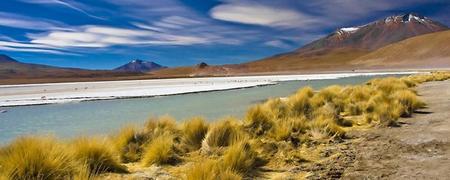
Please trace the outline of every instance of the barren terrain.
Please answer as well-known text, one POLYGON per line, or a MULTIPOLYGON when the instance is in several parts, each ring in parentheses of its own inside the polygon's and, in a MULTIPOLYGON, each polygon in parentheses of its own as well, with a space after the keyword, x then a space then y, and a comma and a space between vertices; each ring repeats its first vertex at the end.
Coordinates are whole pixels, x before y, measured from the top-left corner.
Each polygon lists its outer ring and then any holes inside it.
POLYGON ((382 128, 353 134, 358 138, 354 140, 352 147, 355 153, 349 153, 354 156, 354 160, 345 171, 343 177, 345 179, 448 179, 450 175, 450 115, 448 111, 450 110, 450 81, 445 81, 441 82, 429 82, 424 84, 417 88, 418 93, 429 107, 415 114, 412 118, 401 118, 402 126, 394 128, 382 128))

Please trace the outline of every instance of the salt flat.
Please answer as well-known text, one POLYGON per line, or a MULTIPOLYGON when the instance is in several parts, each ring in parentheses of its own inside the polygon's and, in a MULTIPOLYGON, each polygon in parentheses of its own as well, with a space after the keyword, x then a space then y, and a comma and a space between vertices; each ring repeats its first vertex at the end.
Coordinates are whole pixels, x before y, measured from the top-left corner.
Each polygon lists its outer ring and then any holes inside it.
POLYGON ((80 101, 125 98, 146 97, 178 94, 199 92, 223 90, 274 84, 281 81, 308 80, 333 79, 356 76, 392 75, 397 74, 410 74, 419 72, 372 72, 368 73, 346 73, 324 74, 292 75, 251 76, 227 77, 189 78, 165 79, 140 80, 118 81, 83 82, 63 83, 30 84, 22 85, 0 85, 0 107, 9 106, 34 105, 57 103, 75 102, 80 101))

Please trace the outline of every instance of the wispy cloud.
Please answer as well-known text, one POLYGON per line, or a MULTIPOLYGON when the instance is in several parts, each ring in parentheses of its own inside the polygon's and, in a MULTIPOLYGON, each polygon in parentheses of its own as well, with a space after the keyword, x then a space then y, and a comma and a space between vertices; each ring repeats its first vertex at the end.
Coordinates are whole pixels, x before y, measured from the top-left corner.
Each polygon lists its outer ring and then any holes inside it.
POLYGON ((211 43, 214 41, 210 37, 202 36, 181 35, 164 32, 156 32, 143 29, 132 29, 90 25, 88 26, 84 26, 75 31, 53 31, 46 34, 32 34, 28 36, 33 44, 39 44, 58 47, 108 47, 118 45, 182 45, 205 44, 211 43))
POLYGON ((3 26, 17 28, 21 29, 40 30, 66 30, 70 29, 68 26, 63 23, 57 21, 45 19, 38 18, 34 18, 17 14, 2 12, 0 12, 0 26, 3 26))
POLYGON ((13 41, 0 41, 0 50, 10 51, 23 52, 29 52, 46 53, 51 54, 70 55, 80 55, 77 53, 71 52, 67 52, 63 50, 53 47, 45 45, 37 44, 26 43, 17 41, 10 39, 8 39, 13 41))
POLYGON ((79 2, 68 0, 20 0, 23 2, 37 4, 56 5, 63 6, 70 9, 77 11, 92 18, 103 20, 107 19, 99 16, 97 16, 92 14, 83 9, 83 7, 89 7, 79 2))
POLYGON ((297 11, 285 8, 280 8, 267 6, 262 4, 250 3, 242 3, 235 1, 235 2, 223 4, 217 6, 212 9, 210 13, 212 18, 220 20, 240 23, 277 27, 287 27, 289 28, 303 26, 307 26, 313 23, 317 23, 314 18, 304 13, 297 11))
POLYGON ((284 49, 290 48, 290 45, 281 40, 272 40, 270 41, 266 41, 264 44, 268 46, 279 48, 284 49))

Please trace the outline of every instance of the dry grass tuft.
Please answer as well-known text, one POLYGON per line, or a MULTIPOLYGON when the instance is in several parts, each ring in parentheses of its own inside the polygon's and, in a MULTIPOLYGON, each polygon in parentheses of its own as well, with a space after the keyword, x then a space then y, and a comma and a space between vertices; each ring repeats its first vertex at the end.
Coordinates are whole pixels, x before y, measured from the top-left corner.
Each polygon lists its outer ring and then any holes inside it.
POLYGON ((226 169, 228 169, 234 172, 241 173, 245 174, 255 169, 258 165, 258 159, 257 154, 250 145, 249 143, 245 142, 239 142, 229 147, 223 156, 223 161, 221 162, 221 166, 226 169))
POLYGON ((397 125, 397 121, 401 114, 403 109, 402 105, 396 102, 393 102, 389 103, 383 103, 377 104, 374 108, 374 109, 373 113, 366 114, 367 121, 370 122, 375 123, 382 126, 395 126, 397 125))
POLYGON ((395 100, 396 100, 403 106, 401 115, 404 116, 408 117, 411 116, 414 111, 425 106, 425 103, 419 100, 416 94, 412 92, 409 90, 399 90, 401 91, 397 91, 392 95, 395 100))
POLYGON ((85 163, 89 171, 89 174, 98 174, 106 172, 112 172, 125 173, 127 172, 126 167, 122 166, 119 162, 117 154, 113 149, 112 145, 105 139, 95 138, 78 138, 70 144, 70 146, 74 153, 74 158, 81 163, 85 163))
POLYGON ((151 118, 146 122, 144 132, 145 133, 151 138, 149 139, 155 138, 161 135, 173 134, 177 134, 179 132, 176 121, 173 117, 167 115, 156 118, 151 118))
POLYGON ((271 129, 274 124, 273 119, 272 119, 270 110, 262 105, 256 105, 249 109, 244 120, 244 126, 249 129, 249 131, 256 135, 257 136, 263 135, 271 129))
POLYGON ((274 98, 276 99, 270 99, 263 105, 269 112, 269 116, 275 119, 281 119, 286 118, 289 114, 289 108, 286 102, 279 98, 274 98))
POLYGON ((184 142, 187 146, 189 150, 196 150, 200 148, 202 144, 202 142, 206 135, 208 130, 209 126, 205 121, 204 119, 199 117, 195 117, 185 122, 182 130, 183 134, 183 140, 184 142))
POLYGON ((305 133, 308 127, 307 123, 307 119, 304 117, 291 117, 293 118, 288 118, 280 120, 274 125, 274 128, 272 128, 271 135, 275 140, 280 141, 285 141, 290 140, 293 144, 297 144, 300 141, 299 138, 301 134, 305 133))
POLYGON ((311 139, 316 140, 321 140, 329 138, 327 137, 333 137, 331 138, 337 137, 341 137, 345 136, 346 131, 339 125, 338 126, 337 120, 332 117, 325 115, 320 115, 316 117, 315 117, 313 121, 310 121, 309 126, 311 139))
POLYGON ((62 144, 58 143, 55 139, 48 137, 20 137, 4 148, 0 152, 0 178, 9 179, 25 180, 32 179, 71 179, 81 170, 79 164, 74 161, 70 150, 62 144))
POLYGON ((393 77, 389 77, 387 78, 382 78, 374 79, 368 82, 367 84, 373 86, 387 94, 390 94, 398 90, 401 90, 408 89, 408 85, 402 80, 398 78, 393 77))
POLYGON ((204 180, 215 179, 216 177, 217 162, 213 160, 206 160, 204 161, 195 163, 192 166, 189 170, 186 171, 187 180, 204 180))
POLYGON ((178 156, 176 153, 174 143, 174 137, 170 135, 162 135, 152 140, 147 146, 144 150, 143 156, 141 161, 144 166, 149 166, 153 164, 161 165, 170 164, 176 164, 179 160, 178 156))
POLYGON ((207 135, 206 134, 205 142, 207 146, 212 147, 225 147, 233 144, 240 141, 246 137, 240 125, 237 120, 231 117, 228 118, 215 123, 211 128, 207 135))
POLYGON ((136 162, 140 160, 142 153, 142 147, 146 142, 148 140, 146 135, 144 134, 140 131, 134 126, 127 126, 123 128, 114 136, 113 135, 112 142, 113 142, 116 149, 119 153, 121 161, 126 163, 129 162, 136 162))
POLYGON ((310 99, 314 94, 312 88, 308 87, 307 87, 300 89, 297 93, 289 97, 287 102, 290 108, 290 112, 291 112, 293 116, 309 116, 313 108, 311 104, 310 99))
POLYGON ((220 165, 217 161, 208 159, 207 160, 200 162, 194 163, 190 168, 190 169, 186 171, 186 179, 189 180, 209 180, 213 179, 220 180, 241 180, 242 178, 240 175, 228 169, 224 169, 220 167, 220 165))

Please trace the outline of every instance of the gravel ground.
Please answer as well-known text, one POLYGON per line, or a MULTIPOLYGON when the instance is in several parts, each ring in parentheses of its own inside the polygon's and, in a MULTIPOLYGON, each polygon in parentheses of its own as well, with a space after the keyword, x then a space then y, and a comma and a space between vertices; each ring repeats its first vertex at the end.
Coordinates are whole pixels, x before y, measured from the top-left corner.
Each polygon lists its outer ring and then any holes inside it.
POLYGON ((348 163, 350 166, 345 168, 342 179, 450 179, 450 81, 444 81, 440 82, 431 82, 420 85, 417 90, 422 100, 426 102, 428 107, 417 112, 413 117, 400 119, 401 126, 392 128, 380 128, 353 134, 356 138, 353 142, 353 148, 350 150, 355 157, 352 163, 348 163))

